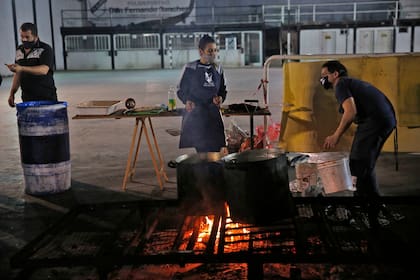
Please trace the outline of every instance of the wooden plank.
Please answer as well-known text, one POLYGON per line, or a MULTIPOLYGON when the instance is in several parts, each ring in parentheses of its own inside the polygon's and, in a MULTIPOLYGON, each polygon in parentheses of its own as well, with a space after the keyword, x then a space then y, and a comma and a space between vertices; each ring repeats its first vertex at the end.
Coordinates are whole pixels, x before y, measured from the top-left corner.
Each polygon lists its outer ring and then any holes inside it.
MULTIPOLYGON (((126 110, 122 109, 112 114, 108 115, 76 115, 71 118, 76 120, 81 119, 109 119, 132 118, 136 118, 159 117, 175 117, 182 116, 183 110, 173 111, 167 112, 169 111, 164 111, 158 114, 153 114, 131 115, 127 115, 122 113, 126 110)), ((227 110, 221 113, 226 117, 233 116, 248 116, 251 114, 247 112, 238 112, 227 110)), ((264 116, 271 115, 271 112, 267 109, 263 109, 255 112, 253 116, 264 116)))

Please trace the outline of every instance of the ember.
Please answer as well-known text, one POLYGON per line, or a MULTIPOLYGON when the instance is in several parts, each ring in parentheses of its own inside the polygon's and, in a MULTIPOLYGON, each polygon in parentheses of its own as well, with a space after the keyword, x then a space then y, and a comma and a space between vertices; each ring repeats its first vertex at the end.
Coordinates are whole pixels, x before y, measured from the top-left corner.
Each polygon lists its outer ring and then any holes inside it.
MULTIPOLYGON (((248 268, 248 279, 263 279, 268 264, 288 264, 292 267, 302 264, 384 264, 394 263, 403 265, 411 261, 408 252, 414 253, 404 239, 409 236, 399 236, 397 232, 383 231, 379 233, 370 230, 362 222, 364 216, 354 216, 357 226, 346 224, 342 218, 332 219, 326 215, 325 207, 336 201, 329 198, 321 201, 306 199, 296 201, 296 216, 278 221, 269 225, 261 225, 237 223, 230 214, 229 207, 225 204, 210 210, 190 207, 183 208, 178 205, 170 206, 170 202, 140 203, 84 206, 71 211, 48 232, 41 235, 13 257, 11 265, 29 270, 47 268, 52 266, 63 267, 78 265, 96 267, 99 277, 105 279, 116 271, 129 267, 135 269, 149 265, 178 265, 199 268, 190 264, 203 264, 206 269, 219 267, 221 263, 230 264, 224 268, 229 270, 236 265, 246 264, 248 268)), ((272 272, 278 271, 278 266, 271 265, 272 272)), ((337 201, 342 203, 355 201, 342 199, 337 201)), ((412 207, 419 205, 416 200, 412 207)), ((232 273, 240 271, 235 268, 232 273)))

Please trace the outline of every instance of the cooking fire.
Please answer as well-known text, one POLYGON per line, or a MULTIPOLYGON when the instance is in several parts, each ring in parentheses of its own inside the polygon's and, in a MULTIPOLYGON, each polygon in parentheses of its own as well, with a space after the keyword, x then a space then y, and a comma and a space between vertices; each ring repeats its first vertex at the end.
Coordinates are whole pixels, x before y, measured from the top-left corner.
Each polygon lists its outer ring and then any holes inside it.
MULTIPOLYGON (((94 267, 97 275, 96 279, 122 279, 119 275, 125 271, 146 271, 148 266, 157 266, 162 274, 191 273, 215 273, 223 279, 264 279, 264 275, 276 274, 290 276, 304 274, 311 264, 314 271, 324 271, 338 265, 355 265, 357 270, 363 265, 383 265, 398 264, 405 272, 413 261, 407 252, 413 252, 403 236, 395 231, 384 230, 379 233, 371 230, 363 223, 365 217, 363 212, 354 214, 356 225, 347 223, 339 216, 331 217, 326 209, 337 208, 336 213, 345 213, 344 209, 349 209, 358 200, 326 198, 319 200, 302 198, 294 200, 296 211, 295 215, 266 224, 244 223, 236 220, 227 203, 218 204, 211 208, 202 208, 203 205, 187 205, 172 201, 140 201, 121 204, 116 203, 95 205, 84 205, 70 211, 62 220, 25 247, 13 257, 11 264, 31 273, 40 273, 46 269, 51 273, 51 267, 69 267, 68 273, 73 272, 75 266, 94 267), (220 276, 223 271, 230 273, 234 276, 220 276)), ((420 207, 418 201, 412 201, 407 207, 420 207)), ((155 275, 148 279, 161 279, 155 275)))

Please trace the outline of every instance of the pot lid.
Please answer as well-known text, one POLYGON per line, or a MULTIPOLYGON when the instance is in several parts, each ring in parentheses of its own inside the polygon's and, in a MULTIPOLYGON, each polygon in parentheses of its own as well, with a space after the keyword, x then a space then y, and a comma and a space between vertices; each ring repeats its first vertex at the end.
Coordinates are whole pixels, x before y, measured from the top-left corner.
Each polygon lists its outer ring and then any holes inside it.
POLYGON ((231 154, 226 156, 222 158, 223 161, 227 163, 241 163, 256 162, 268 160, 275 158, 277 158, 285 153, 284 152, 284 151, 280 149, 275 148, 271 148, 269 149, 260 149, 248 150, 243 152, 231 154))
POLYGON ((191 164, 203 162, 215 162, 221 160, 222 156, 221 153, 217 152, 203 152, 205 153, 185 154, 180 156, 176 158, 176 162, 179 163, 184 162, 182 163, 187 163, 191 164))

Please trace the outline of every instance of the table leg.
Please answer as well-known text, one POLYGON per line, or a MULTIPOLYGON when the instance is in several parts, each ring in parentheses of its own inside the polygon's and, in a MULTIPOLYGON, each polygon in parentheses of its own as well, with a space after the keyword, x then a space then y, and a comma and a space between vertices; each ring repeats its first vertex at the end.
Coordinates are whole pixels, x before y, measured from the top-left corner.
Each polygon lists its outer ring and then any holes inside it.
MULTIPOLYGON (((154 151, 146 128, 144 131, 144 135, 145 135, 149 150, 152 160, 152 161, 159 184, 161 190, 163 190, 163 185, 159 170, 157 165, 157 161, 155 157, 154 151)), ((146 120, 142 119, 142 125, 145 125, 144 121, 146 120)))
POLYGON ((166 182, 170 181, 169 180, 166 173, 164 169, 164 163, 159 146, 157 141, 152 123, 151 118, 148 118, 149 124, 151 130, 154 143, 154 147, 155 146, 159 161, 160 169, 161 170, 159 170, 161 177, 162 175, 166 182))
MULTIPOLYGON (((141 124, 140 132, 138 138, 135 155, 132 164, 130 171, 130 180, 132 180, 134 175, 136 164, 138 158, 141 142, 141 140, 143 132, 144 129, 148 129, 145 126, 144 122, 142 120, 142 126, 141 124)), ((141 117, 140 119, 142 119, 141 117)))
POLYGON ((129 175, 131 171, 131 162, 135 144, 136 142, 138 127, 139 123, 139 119, 136 119, 136 121, 132 137, 132 139, 129 152, 127 161, 126 166, 125 173, 123 181, 122 188, 125 192, 126 189, 126 186, 129 175))

